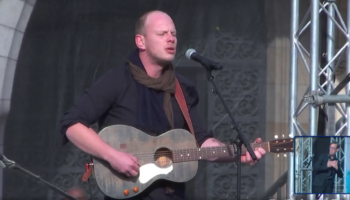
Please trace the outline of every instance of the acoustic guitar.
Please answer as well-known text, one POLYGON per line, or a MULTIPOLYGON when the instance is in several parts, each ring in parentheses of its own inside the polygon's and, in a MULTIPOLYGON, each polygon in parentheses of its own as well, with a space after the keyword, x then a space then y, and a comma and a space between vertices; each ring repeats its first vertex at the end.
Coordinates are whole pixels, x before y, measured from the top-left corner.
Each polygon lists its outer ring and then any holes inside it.
MULTIPOLYGON (((117 150, 132 154, 137 157, 140 167, 138 176, 134 177, 128 177, 123 174, 119 173, 110 166, 108 162, 92 156, 93 168, 93 172, 98 186, 104 194, 110 197, 118 199, 128 199, 141 193, 155 181, 159 179, 163 179, 175 182, 186 182, 193 178, 197 172, 198 166, 198 161, 209 158, 215 158, 231 156, 235 155, 236 145, 229 145, 217 147, 212 147, 198 148, 195 139, 191 133, 183 129, 174 129, 156 137, 147 134, 135 128, 124 125, 114 125, 105 128, 98 133, 100 137, 111 146, 117 150)), ((293 139, 281 139, 257 144, 251 144, 252 148, 259 147, 263 148, 268 152, 280 153, 293 151, 293 139)), ((242 145, 242 154, 246 153, 246 148, 242 145)))

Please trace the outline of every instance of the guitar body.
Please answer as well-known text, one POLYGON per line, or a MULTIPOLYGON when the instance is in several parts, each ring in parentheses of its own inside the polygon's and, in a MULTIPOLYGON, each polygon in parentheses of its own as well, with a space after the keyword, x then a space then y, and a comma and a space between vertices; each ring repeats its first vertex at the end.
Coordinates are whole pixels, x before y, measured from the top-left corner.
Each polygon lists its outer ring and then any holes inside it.
POLYGON ((193 178, 197 172, 198 166, 198 161, 180 162, 172 163, 172 149, 177 149, 196 148, 196 140, 190 132, 182 129, 174 129, 156 137, 151 136, 135 128, 124 125, 113 125, 106 128, 99 132, 99 136, 112 147, 119 151, 129 153, 137 157, 140 165, 140 172, 138 176, 130 178, 112 169, 108 162, 94 157, 92 158, 94 167, 94 175, 98 186, 104 194, 110 197, 118 199, 126 199, 138 195, 148 187, 155 181, 159 179, 164 179, 175 182, 185 182, 193 178))

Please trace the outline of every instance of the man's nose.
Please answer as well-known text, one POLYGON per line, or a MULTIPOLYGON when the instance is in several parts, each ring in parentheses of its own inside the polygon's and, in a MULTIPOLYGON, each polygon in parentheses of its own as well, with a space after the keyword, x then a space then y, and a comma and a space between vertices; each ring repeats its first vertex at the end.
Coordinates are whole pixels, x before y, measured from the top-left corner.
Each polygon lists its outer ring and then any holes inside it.
POLYGON ((176 37, 170 34, 167 39, 168 42, 174 43, 176 38, 176 37))

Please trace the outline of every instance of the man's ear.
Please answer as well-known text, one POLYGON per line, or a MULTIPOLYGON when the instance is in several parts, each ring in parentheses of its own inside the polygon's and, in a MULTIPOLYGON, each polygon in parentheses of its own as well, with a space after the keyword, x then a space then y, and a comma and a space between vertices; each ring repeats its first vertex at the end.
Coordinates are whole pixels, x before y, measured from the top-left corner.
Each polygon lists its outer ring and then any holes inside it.
POLYGON ((138 33, 135 37, 135 43, 138 48, 142 50, 146 49, 145 48, 145 40, 144 36, 143 36, 139 34, 138 33))

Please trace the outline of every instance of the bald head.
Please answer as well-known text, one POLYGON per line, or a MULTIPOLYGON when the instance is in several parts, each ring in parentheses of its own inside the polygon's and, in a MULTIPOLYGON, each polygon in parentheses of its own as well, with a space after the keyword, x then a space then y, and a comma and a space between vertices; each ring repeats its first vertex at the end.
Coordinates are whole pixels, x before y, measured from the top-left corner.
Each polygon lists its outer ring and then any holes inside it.
POLYGON ((139 35, 145 35, 146 33, 146 28, 148 25, 149 24, 156 20, 160 18, 165 18, 172 21, 171 17, 166 13, 161 11, 156 10, 154 11, 150 11, 144 14, 137 20, 135 28, 135 35, 141 34, 139 35))
POLYGON ((136 28, 135 43, 138 48, 140 53, 140 57, 145 66, 152 65, 156 68, 162 67, 168 65, 174 58, 176 51, 177 40, 176 35, 176 29, 173 21, 169 15, 161 11, 152 11, 145 14, 140 18, 136 24, 136 28))

